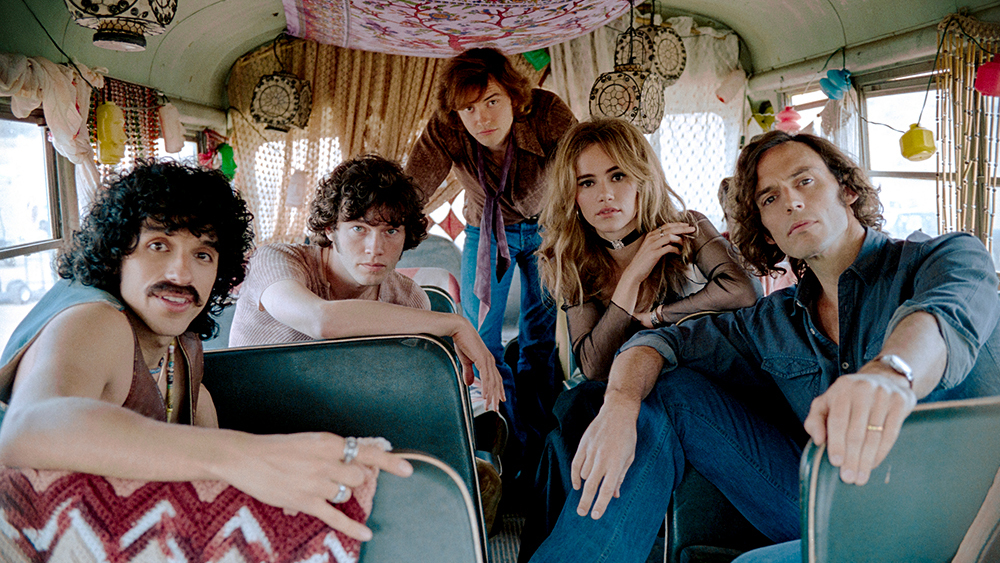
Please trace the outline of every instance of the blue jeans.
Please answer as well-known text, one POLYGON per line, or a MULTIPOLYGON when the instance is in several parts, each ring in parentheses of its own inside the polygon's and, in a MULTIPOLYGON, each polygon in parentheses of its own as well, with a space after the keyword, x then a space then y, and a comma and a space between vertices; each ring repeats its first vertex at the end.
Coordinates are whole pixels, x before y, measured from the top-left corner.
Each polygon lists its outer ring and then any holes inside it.
POLYGON ((637 422, 636 454, 622 485, 620 498, 612 499, 604 515, 598 520, 576 515, 582 491, 571 489, 553 530, 529 561, 548 562, 645 561, 668 508, 669 500, 683 473, 685 460, 717 487, 750 522, 775 542, 799 538, 799 490, 798 467, 802 445, 787 432, 789 407, 772 382, 746 382, 726 389, 706 376, 684 367, 662 376, 642 405, 637 422))
POLYGON ((754 550, 746 553, 737 558, 733 563, 802 563, 802 553, 801 540, 795 540, 754 550))
MULTIPOLYGON (((522 222, 505 228, 512 264, 501 280, 495 279, 497 241, 491 239, 491 307, 478 333, 493 354, 504 384, 506 401, 499 405, 510 426, 510 442, 505 460, 517 467, 525 450, 529 450, 526 464, 531 465, 536 461, 543 439, 552 426, 550 414, 555 395, 555 357, 554 346, 556 312, 553 300, 542 290, 535 253, 541 242, 537 222, 522 222), (521 293, 518 336, 519 354, 516 380, 513 369, 504 362, 501 334, 506 306, 514 271, 513 263, 517 264, 521 274, 521 293)), ((461 299, 464 316, 477 326, 479 314, 479 299, 473 294, 480 229, 471 225, 466 227, 461 273, 461 299)), ((534 466, 528 469, 533 474, 534 466)))

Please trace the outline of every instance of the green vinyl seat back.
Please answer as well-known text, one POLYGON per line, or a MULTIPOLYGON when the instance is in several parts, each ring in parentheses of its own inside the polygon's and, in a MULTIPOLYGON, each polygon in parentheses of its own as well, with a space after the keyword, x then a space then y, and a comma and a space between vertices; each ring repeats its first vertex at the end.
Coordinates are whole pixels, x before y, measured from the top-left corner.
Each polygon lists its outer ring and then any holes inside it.
POLYGON ((436 458, 419 452, 403 452, 415 470, 409 478, 401 478, 386 472, 380 472, 372 510, 367 525, 373 530, 373 538, 361 546, 360 563, 379 563, 383 562, 404 563, 483 563, 484 550, 477 530, 475 504, 456 472, 436 458))
POLYGON ((375 336, 206 351, 204 384, 213 397, 221 427, 259 434, 329 431, 345 436, 384 436, 397 448, 413 449, 429 453, 454 469, 477 500, 479 493, 474 467, 471 414, 468 391, 459 378, 457 361, 452 348, 436 337, 427 335, 375 336))
POLYGON ((437 312, 456 313, 457 309, 456 305, 450 294, 445 290, 437 286, 431 285, 423 285, 422 288, 427 294, 431 304, 431 310, 437 312))
POLYGON ((917 406, 904 423, 898 440, 884 461, 873 472, 865 486, 847 485, 840 480, 839 469, 829 463, 825 446, 817 446, 810 441, 803 454, 800 468, 803 562, 814 563, 866 561, 945 562, 951 561, 971 524, 978 513, 1000 467, 1000 397, 923 404, 917 406))

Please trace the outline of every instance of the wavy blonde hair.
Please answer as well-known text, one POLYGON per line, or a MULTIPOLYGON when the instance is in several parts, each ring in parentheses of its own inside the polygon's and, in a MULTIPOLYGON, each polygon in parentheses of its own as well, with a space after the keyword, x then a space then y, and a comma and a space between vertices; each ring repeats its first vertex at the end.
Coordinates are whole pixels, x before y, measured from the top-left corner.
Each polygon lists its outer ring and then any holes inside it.
MULTIPOLYGON (((657 157, 649 143, 636 127, 623 120, 601 118, 578 123, 565 134, 548 168, 547 187, 543 209, 539 219, 542 230, 542 243, 538 251, 541 280, 555 298, 564 298, 567 305, 575 305, 594 298, 609 299, 620 274, 614 260, 593 227, 582 218, 577 205, 577 161, 582 152, 597 143, 625 174, 636 181, 638 232, 645 233, 667 222, 683 222, 696 223, 685 210, 683 201, 669 186, 657 157)), ((678 292, 691 252, 690 245, 686 245, 679 260, 669 254, 659 262, 642 286, 653 291, 654 303, 667 301, 678 292)))

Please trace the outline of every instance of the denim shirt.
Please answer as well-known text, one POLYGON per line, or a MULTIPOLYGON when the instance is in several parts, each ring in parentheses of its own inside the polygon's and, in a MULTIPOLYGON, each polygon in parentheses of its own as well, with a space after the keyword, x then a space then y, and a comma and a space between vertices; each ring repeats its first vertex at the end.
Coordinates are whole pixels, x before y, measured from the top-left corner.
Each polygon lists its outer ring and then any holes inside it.
POLYGON ((717 378, 772 377, 800 420, 804 421, 813 399, 824 392, 841 374, 850 374, 878 356, 885 340, 903 318, 920 310, 934 315, 948 352, 945 371, 937 387, 920 402, 1000 395, 1000 300, 997 292, 998 282, 992 258, 978 239, 962 232, 932 238, 917 232, 906 240, 892 239, 880 232, 868 228, 862 248, 851 266, 841 274, 838 285, 839 346, 823 334, 816 323, 814 304, 821 290, 817 279, 808 271, 798 285, 766 296, 751 307, 669 327, 639 332, 622 347, 647 346, 656 349, 665 361, 661 377, 681 365, 717 378))

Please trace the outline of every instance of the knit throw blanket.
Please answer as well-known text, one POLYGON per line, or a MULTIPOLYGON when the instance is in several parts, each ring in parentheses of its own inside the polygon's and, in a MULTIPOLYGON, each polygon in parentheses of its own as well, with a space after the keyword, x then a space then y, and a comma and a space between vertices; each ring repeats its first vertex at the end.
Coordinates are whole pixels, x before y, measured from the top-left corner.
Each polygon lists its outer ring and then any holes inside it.
MULTIPOLYGON (((180 482, 152 482, 106 478, 87 474, 0 468, 0 562, 136 563, 140 562, 203 563, 346 563, 358 561, 360 542, 335 531, 313 516, 288 512, 261 502, 225 483, 214 481, 180 482)), ((371 510, 377 474, 373 468, 362 486, 354 489, 351 499, 336 507, 355 521, 365 522, 371 510)))

